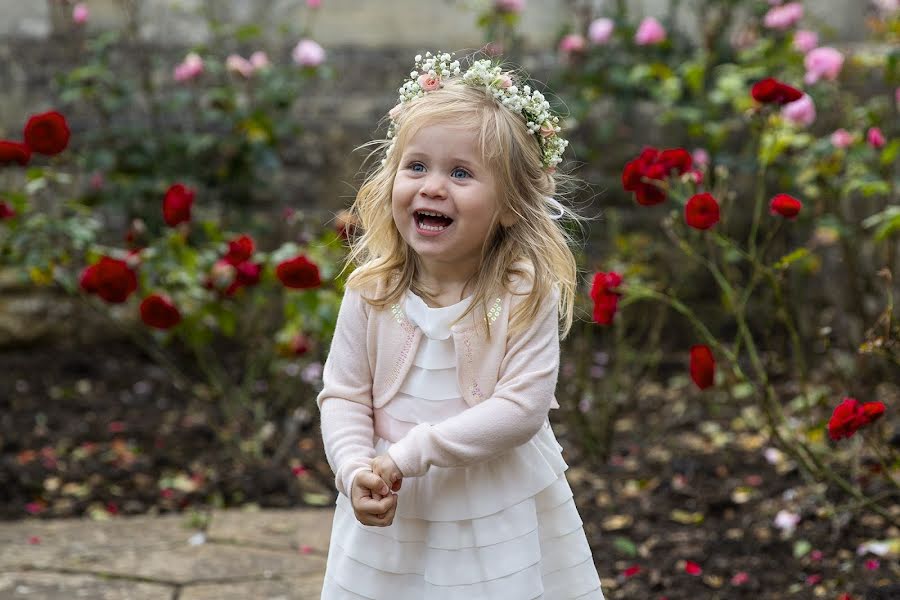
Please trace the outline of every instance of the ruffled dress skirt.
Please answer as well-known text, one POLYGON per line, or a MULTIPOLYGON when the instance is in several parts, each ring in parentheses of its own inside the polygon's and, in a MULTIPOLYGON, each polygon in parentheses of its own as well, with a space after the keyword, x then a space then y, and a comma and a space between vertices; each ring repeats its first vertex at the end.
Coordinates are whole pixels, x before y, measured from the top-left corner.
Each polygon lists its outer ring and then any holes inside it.
MULTIPOLYGON (((393 522, 389 527, 365 526, 355 518, 349 497, 338 494, 321 599, 329 600, 603 600, 599 577, 565 471, 568 467, 548 421, 529 442, 481 463, 458 468, 431 467, 423 477, 404 477, 393 522)), ((406 295, 406 314, 424 330, 414 363, 397 396, 376 413, 375 455, 383 454, 412 427, 422 422, 437 423, 468 408, 457 387, 454 348, 448 325, 466 309, 466 300, 449 307, 431 308, 413 294, 406 295)))

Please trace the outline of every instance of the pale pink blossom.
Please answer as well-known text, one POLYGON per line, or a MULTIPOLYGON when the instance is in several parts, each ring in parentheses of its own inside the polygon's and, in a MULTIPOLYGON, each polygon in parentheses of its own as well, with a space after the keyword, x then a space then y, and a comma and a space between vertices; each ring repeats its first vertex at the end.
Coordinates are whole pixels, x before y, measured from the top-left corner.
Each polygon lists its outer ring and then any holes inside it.
POLYGON ((816 111, 815 106, 811 98, 808 94, 804 94, 801 98, 795 101, 784 105, 781 111, 782 116, 788 120, 798 125, 805 127, 810 125, 816 120, 816 111))
POLYGON ((188 81, 195 78, 204 72, 204 64, 202 59, 197 53, 190 52, 180 64, 176 65, 174 72, 174 80, 181 82, 188 81))
POLYGON ((227 70, 241 75, 246 78, 250 78, 253 74, 254 68, 250 61, 237 54, 232 54, 227 57, 225 64, 227 70))
POLYGON ((797 30, 794 35, 793 42, 793 46, 797 51, 806 54, 818 46, 818 35, 816 32, 808 30, 797 30))
POLYGON ((696 148, 692 154, 692 160, 697 166, 704 167, 708 165, 710 160, 710 156, 706 150, 702 148, 696 148))
POLYGON ((635 34, 635 43, 639 45, 652 45, 660 43, 666 40, 667 35, 665 30, 658 20, 653 17, 646 17, 641 21, 635 34))
POLYGON ((503 12, 518 13, 524 10, 525 0, 495 0, 494 5, 497 10, 503 12))
POLYGON ((853 144, 853 135, 845 129, 841 128, 836 130, 831 134, 830 139, 833 146, 837 148, 846 148, 853 144))
POLYGON ((775 6, 768 11, 764 17, 764 24, 768 29, 782 30, 786 30, 794 26, 803 16, 804 12, 803 5, 798 2, 791 2, 780 6, 775 6))
POLYGON ((438 74, 433 76, 426 73, 419 76, 417 81, 423 91, 433 91, 439 89, 441 86, 441 78, 438 74))
POLYGON ((581 34, 568 34, 561 39, 559 43, 559 50, 565 54, 570 54, 584 51, 586 47, 586 40, 581 34))
POLYGON ((72 13, 72 19, 75 24, 82 25, 88 21, 89 17, 89 10, 87 4, 83 2, 79 2, 74 5, 72 13))
POLYGON ((311 8, 312 9, 318 9, 321 5, 321 0, 306 0, 307 7, 311 8))
POLYGON ((507 74, 504 73, 499 76, 499 86, 502 88, 510 88, 513 84, 512 78, 507 74))
POLYGON ((777 513, 773 524, 784 533, 790 535, 795 529, 802 517, 798 514, 786 510, 782 510, 777 513))
POLYGON ((556 131, 554 125, 548 121, 541 124, 540 133, 542 137, 549 137, 555 135, 556 131))
POLYGON ((880 129, 876 127, 871 127, 867 132, 867 143, 874 148, 880 148, 884 146, 886 142, 885 138, 882 133, 880 129))
POLYGON ((614 21, 607 18, 598 18, 591 23, 588 29, 588 38, 590 42, 596 45, 604 45, 610 41, 614 28, 614 21))
POLYGON ((831 47, 821 47, 812 50, 806 54, 804 61, 804 65, 806 69, 806 74, 804 78, 805 83, 812 84, 816 82, 820 79, 824 79, 833 81, 839 76, 844 62, 844 57, 842 53, 831 47))
POLYGON ((308 39, 301 39, 292 51, 292 57, 295 63, 304 67, 318 67, 325 59, 325 50, 319 44, 312 40, 308 39))
POLYGON ((249 61, 255 70, 264 70, 270 66, 270 62, 268 57, 266 53, 262 51, 255 51, 250 57, 249 61))

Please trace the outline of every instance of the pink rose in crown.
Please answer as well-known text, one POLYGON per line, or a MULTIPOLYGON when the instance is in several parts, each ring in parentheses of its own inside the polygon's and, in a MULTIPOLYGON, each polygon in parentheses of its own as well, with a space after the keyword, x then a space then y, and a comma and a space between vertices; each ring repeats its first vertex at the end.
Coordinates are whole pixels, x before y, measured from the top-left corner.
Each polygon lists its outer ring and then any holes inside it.
POLYGON ((548 121, 546 121, 541 125, 540 132, 541 136, 546 138, 555 135, 556 131, 554 125, 548 121))
POLYGON ((421 74, 417 81, 423 91, 433 91, 439 89, 441 86, 441 79, 439 75, 421 74))
POLYGON ((512 78, 507 74, 501 74, 499 78, 499 86, 502 88, 510 88, 513 84, 512 78))
POLYGON ((804 80, 807 84, 812 84, 821 79, 832 81, 838 78, 844 62, 844 57, 842 53, 831 47, 821 47, 812 50, 806 54, 804 61, 804 65, 806 69, 806 74, 804 80))

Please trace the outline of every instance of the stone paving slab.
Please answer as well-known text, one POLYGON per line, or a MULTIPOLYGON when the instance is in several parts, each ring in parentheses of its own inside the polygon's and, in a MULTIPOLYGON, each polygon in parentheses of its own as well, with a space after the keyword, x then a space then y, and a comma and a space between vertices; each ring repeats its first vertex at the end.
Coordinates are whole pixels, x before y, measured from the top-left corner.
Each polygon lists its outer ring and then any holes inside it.
POLYGON ((173 600, 175 588, 170 586, 119 580, 110 580, 88 575, 69 574, 29 571, 0 573, 0 598, 7 600, 75 600, 81 598, 92 600, 173 600))
POLYGON ((182 589, 179 600, 245 600, 249 599, 268 600, 320 600, 324 573, 302 579, 293 579, 261 581, 226 585, 208 584, 188 586, 182 589))
POLYGON ((269 509, 264 511, 248 511, 234 510, 214 511, 211 519, 208 536, 211 541, 227 540, 232 542, 263 547, 297 550, 303 546, 310 546, 313 552, 327 555, 334 509, 276 510, 269 509))

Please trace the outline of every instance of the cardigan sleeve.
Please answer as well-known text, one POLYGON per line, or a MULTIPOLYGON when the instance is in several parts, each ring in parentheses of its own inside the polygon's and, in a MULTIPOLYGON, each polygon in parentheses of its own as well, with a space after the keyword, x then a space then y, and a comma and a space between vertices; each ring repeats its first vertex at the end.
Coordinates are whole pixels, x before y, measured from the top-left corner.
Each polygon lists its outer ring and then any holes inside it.
POLYGON ((323 370, 323 387, 316 399, 320 412, 322 437, 327 460, 335 475, 335 486, 338 491, 349 497, 352 480, 360 470, 371 469, 371 460, 375 457, 372 397, 372 374, 365 343, 360 343, 366 336, 368 313, 368 306, 359 291, 347 289, 342 300, 330 349, 323 370))
POLYGON ((437 424, 421 423, 410 430, 405 437, 391 446, 388 452, 404 476, 422 476, 433 465, 443 467, 458 467, 486 460, 527 442, 537 433, 544 423, 551 407, 557 381, 559 361, 558 291, 546 300, 534 323, 508 340, 497 383, 491 397, 437 424))

